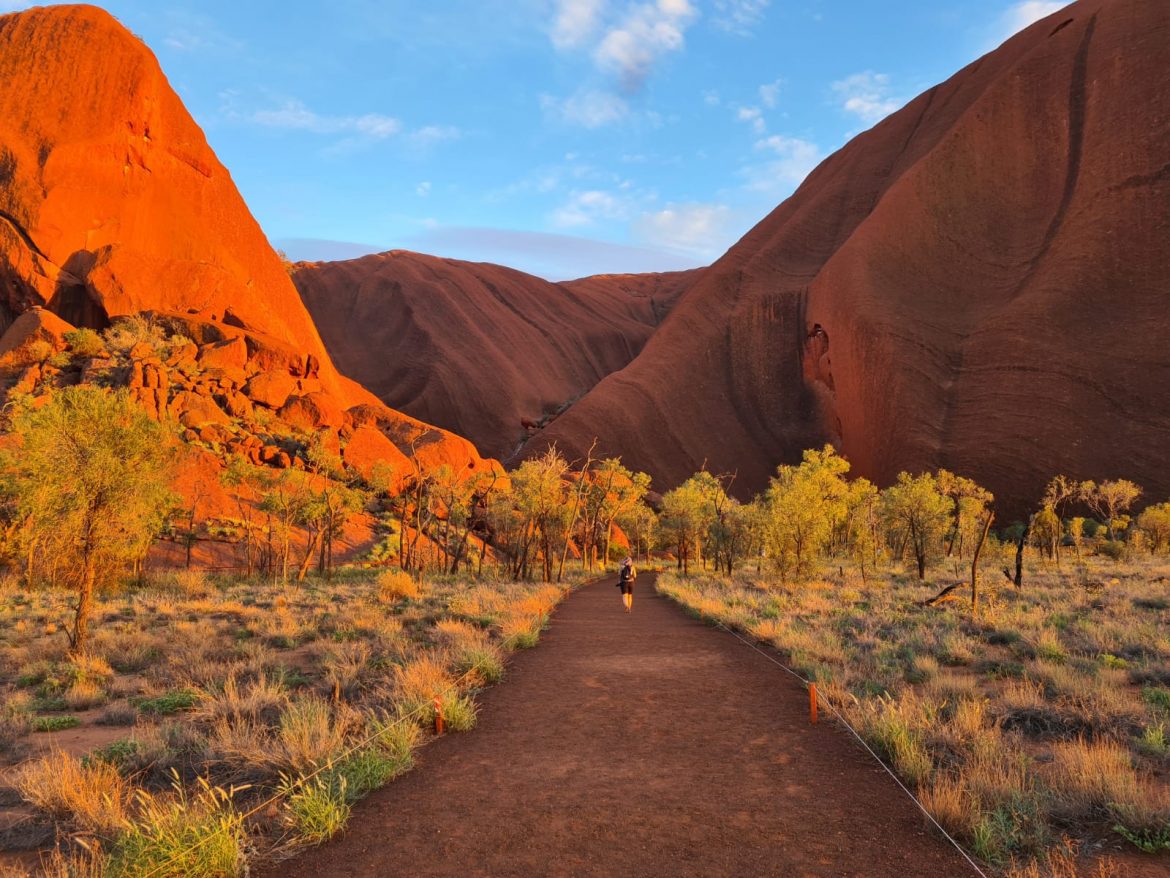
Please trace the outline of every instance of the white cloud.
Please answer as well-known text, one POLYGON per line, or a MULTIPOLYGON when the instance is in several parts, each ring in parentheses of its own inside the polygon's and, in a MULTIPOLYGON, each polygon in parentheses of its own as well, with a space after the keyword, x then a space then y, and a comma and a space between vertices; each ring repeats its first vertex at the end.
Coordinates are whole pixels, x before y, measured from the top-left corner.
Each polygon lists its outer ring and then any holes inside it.
POLYGON ((774 135, 756 142, 755 147, 758 152, 772 154, 768 160, 746 166, 740 172, 746 181, 745 185, 748 190, 774 196, 794 190, 825 157, 823 153, 816 144, 806 140, 780 135, 774 135))
POLYGON ((599 220, 622 220, 628 218, 632 209, 631 199, 625 195, 618 195, 602 190, 572 191, 567 202, 552 213, 551 220, 556 227, 563 229, 580 228, 594 225, 599 220))
POLYGON ((402 128, 401 122, 395 118, 381 114, 371 113, 355 116, 332 116, 315 113, 298 100, 288 100, 279 109, 255 111, 251 117, 252 121, 265 127, 293 130, 301 130, 319 134, 335 134, 342 133, 355 134, 371 140, 382 140, 398 134, 402 128))
POLYGON ((418 196, 424 198, 429 196, 433 185, 428 181, 424 181, 418 184, 415 191, 418 196))
POLYGON ((754 132, 758 135, 762 135, 766 130, 766 124, 762 116, 761 110, 757 107, 740 107, 737 111, 736 117, 738 121, 744 122, 750 124, 754 132))
POLYGON ((685 44, 685 31, 699 14, 688 0, 657 0, 653 3, 640 3, 630 6, 620 23, 607 29, 592 55, 599 68, 617 76, 626 90, 635 91, 640 88, 657 60, 662 56, 682 49, 685 44))
POLYGON ((542 109, 549 116, 565 123, 593 129, 620 122, 629 116, 629 107, 625 100, 610 93, 587 88, 567 98, 560 99, 547 95, 542 95, 540 99, 542 109))
POLYGON ((734 217, 731 210, 727 205, 706 203, 686 203, 682 204, 669 204, 661 210, 643 213, 634 224, 633 230, 638 239, 650 245, 709 259, 722 254, 731 242, 730 227, 734 217))
POLYGON ((730 33, 745 36, 751 36, 754 28, 760 24, 767 8, 770 4, 770 0, 715 0, 713 22, 717 27, 730 33))
POLYGON ((842 102, 843 110, 856 116, 871 126, 903 106, 905 101, 892 95, 889 75, 866 70, 833 83, 832 88, 842 102))
POLYGON ((462 133, 456 126, 429 125, 410 132, 409 137, 414 146, 425 147, 441 142, 458 139, 462 133))
POLYGON ((783 84, 783 79, 778 79, 772 82, 762 85, 758 89, 761 101, 767 108, 772 109, 776 107, 779 94, 783 84))
POLYGON ((721 103, 721 98, 719 92, 713 89, 703 90, 702 95, 704 102, 707 106, 719 106, 721 103))
POLYGON ((598 30, 606 5, 605 0, 556 0, 556 14, 551 33, 552 41, 557 48, 562 50, 576 48, 588 42, 598 30))
POLYGON ((1006 39, 1034 23, 1055 13, 1067 5, 1063 0, 1024 0, 1016 3, 1007 10, 1002 17, 1001 38, 1006 39))

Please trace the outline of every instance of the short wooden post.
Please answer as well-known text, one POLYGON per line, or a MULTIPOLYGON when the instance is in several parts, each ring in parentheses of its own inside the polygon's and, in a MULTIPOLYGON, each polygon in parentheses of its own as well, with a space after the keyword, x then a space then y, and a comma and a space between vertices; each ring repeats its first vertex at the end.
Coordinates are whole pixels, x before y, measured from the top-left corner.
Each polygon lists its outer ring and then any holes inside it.
POLYGON ((816 724, 818 719, 818 710, 817 691, 815 683, 809 683, 809 690, 810 714, 810 724, 816 724))
POLYGON ((444 730, 444 724, 442 710, 442 704, 440 696, 434 699, 434 728, 436 734, 442 734, 444 730))

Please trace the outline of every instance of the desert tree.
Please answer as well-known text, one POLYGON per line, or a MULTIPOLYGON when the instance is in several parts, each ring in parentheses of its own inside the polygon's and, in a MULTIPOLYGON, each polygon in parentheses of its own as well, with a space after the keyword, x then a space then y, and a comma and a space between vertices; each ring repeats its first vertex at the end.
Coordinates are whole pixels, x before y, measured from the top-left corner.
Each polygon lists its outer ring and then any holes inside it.
POLYGON ((1145 534, 1150 551, 1156 554, 1166 552, 1170 547, 1170 502, 1149 506, 1138 516, 1137 525, 1145 534))
POLYGON ((69 638, 74 654, 85 649, 95 587, 128 565, 140 562, 163 527, 176 499, 171 489, 174 436, 150 418, 123 392, 113 393, 85 385, 55 392, 44 406, 19 413, 12 420, 13 445, 0 455, 5 491, 30 539, 45 550, 59 553, 67 560, 66 577, 79 595, 69 638))
POLYGON ((895 554, 900 556, 906 548, 910 549, 915 559, 919 579, 925 579, 927 567, 942 554, 944 539, 950 526, 953 507, 951 500, 940 490, 937 478, 928 472, 915 476, 904 472, 899 474, 896 484, 882 492, 882 515, 892 539, 899 549, 895 554))
POLYGON ((693 477, 664 495, 660 520, 660 527, 666 538, 670 540, 676 551, 677 565, 685 574, 689 572, 693 551, 699 542, 705 523, 703 512, 706 501, 698 480, 693 477))
POLYGON ((832 446, 804 451, 802 462, 798 466, 780 465, 765 494, 765 502, 768 513, 768 551, 783 578, 790 571, 803 576, 813 560, 825 552, 836 529, 847 515, 848 486, 844 478, 849 470, 849 463, 835 452, 832 446))
POLYGON ((1141 487, 1130 481, 1122 479, 1098 483, 1091 481, 1082 482, 1079 489, 1079 496, 1103 521, 1107 529, 1109 541, 1114 541, 1118 530, 1123 530, 1128 526, 1130 519, 1127 513, 1142 492, 1141 487))

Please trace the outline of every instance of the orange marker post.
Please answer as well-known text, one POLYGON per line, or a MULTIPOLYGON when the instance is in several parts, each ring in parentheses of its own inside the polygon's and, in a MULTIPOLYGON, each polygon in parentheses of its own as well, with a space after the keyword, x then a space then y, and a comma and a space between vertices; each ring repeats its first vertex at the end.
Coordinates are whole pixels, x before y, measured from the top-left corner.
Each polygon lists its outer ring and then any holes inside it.
POLYGON ((436 697, 434 700, 434 708, 435 712, 434 717, 434 726, 436 734, 442 734, 444 730, 444 724, 442 712, 442 703, 440 698, 436 697))
POLYGON ((810 724, 816 724, 818 719, 818 705, 816 683, 809 683, 810 715, 810 724))

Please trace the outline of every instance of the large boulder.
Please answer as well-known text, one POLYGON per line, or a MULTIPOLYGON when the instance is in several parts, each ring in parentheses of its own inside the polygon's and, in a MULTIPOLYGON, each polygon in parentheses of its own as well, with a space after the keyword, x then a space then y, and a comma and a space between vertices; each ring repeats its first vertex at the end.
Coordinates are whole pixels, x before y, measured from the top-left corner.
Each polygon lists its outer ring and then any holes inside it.
POLYGON ((182 391, 175 395, 169 405, 169 411, 171 415, 177 418, 184 427, 196 428, 207 423, 212 423, 226 425, 231 423, 231 417, 209 396, 198 394, 188 391, 182 391))
POLYGON ((290 398, 279 411, 279 417, 291 425, 311 433, 324 428, 338 430, 345 424, 345 413, 331 396, 318 392, 290 398))
POLYGON ((199 349, 198 358, 198 363, 206 369, 217 368, 244 371, 248 361, 248 349, 244 337, 236 337, 216 343, 208 344, 199 349))
POLYGON ((37 306, 20 315, 0 338, 0 358, 22 349, 26 349, 35 342, 42 341, 49 345, 54 352, 65 349, 64 334, 75 327, 62 320, 54 314, 37 306))
POLYGON ((409 458, 388 438, 376 427, 365 425, 355 428, 342 450, 343 463, 368 479, 379 462, 386 464, 392 468, 395 481, 399 483, 414 470, 409 458))
POLYGON ((286 371, 266 371, 253 376, 246 385, 243 392, 254 402, 275 410, 280 409, 298 389, 298 380, 286 371))

